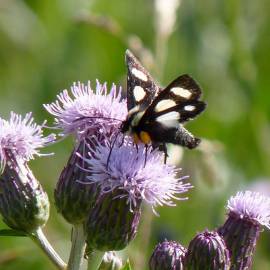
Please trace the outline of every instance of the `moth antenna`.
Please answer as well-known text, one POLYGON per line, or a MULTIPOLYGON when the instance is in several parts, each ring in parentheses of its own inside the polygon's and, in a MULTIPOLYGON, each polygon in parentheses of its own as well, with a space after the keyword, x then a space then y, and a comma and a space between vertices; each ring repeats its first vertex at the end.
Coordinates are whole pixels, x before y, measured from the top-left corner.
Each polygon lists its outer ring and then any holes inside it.
POLYGON ((163 147, 164 157, 164 164, 168 163, 167 162, 168 155, 168 151, 166 143, 163 143, 163 147))
POLYGON ((81 117, 73 121, 75 122, 86 119, 100 119, 109 120, 113 120, 121 122, 122 122, 124 121, 116 118, 107 117, 97 116, 95 117, 87 116, 85 117, 81 117))
POLYGON ((119 135, 121 131, 119 131, 116 135, 114 140, 113 140, 112 144, 110 148, 110 152, 109 152, 107 160, 106 169, 108 169, 109 162, 113 148, 119 135))

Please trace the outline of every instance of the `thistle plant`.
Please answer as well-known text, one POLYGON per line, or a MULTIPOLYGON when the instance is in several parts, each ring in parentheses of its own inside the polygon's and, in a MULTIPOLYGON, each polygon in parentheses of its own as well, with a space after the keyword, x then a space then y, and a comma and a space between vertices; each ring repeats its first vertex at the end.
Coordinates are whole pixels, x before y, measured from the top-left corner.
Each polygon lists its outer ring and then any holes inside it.
POLYGON ((263 226, 269 229, 270 227, 270 198, 262 195, 256 192, 247 191, 243 192, 239 192, 228 200, 227 208, 228 212, 228 217, 224 225, 219 228, 218 232, 223 237, 230 252, 231 260, 232 265, 230 269, 235 270, 246 270, 251 269, 252 265, 253 256, 258 238, 263 226))
POLYGON ((90 82, 86 85, 80 83, 74 84, 71 88, 71 96, 66 89, 58 95, 56 101, 50 104, 44 105, 48 112, 52 114, 55 118, 55 128, 59 129, 61 136, 73 135, 75 138, 75 146, 66 165, 61 174, 55 190, 55 202, 58 210, 69 223, 74 224, 82 224, 86 217, 89 210, 93 205, 96 199, 95 194, 96 187, 93 185, 86 185, 88 173, 84 169, 85 163, 81 156, 85 158, 89 158, 89 151, 87 145, 91 144, 91 148, 95 148, 95 144, 92 144, 90 140, 93 136, 97 137, 100 143, 111 138, 119 130, 119 126, 127 113, 126 102, 120 100, 120 88, 118 92, 115 84, 108 92, 105 84, 100 84, 98 80, 95 91, 91 89, 90 82))
POLYGON ((0 118, 0 159, 1 163, 0 178, 0 212, 4 221, 10 228, 14 230, 14 235, 18 231, 32 238, 46 253, 55 265, 60 269, 66 266, 51 246, 44 235, 41 228, 45 225, 49 217, 49 201, 46 193, 39 182, 34 176, 28 165, 29 160, 37 156, 42 156, 39 150, 55 140, 54 134, 44 136, 42 129, 45 123, 41 125, 35 124, 31 113, 27 113, 25 117, 11 112, 9 121, 0 118))
POLYGON ((76 141, 75 148, 69 160, 60 177, 55 193, 56 206, 66 219, 74 225, 74 234, 79 235, 75 228, 85 226, 80 242, 75 236, 73 243, 81 242, 81 246, 74 246, 74 253, 69 264, 80 265, 81 261, 74 262, 75 258, 82 256, 84 249, 83 244, 86 238, 89 250, 97 250, 106 251, 123 249, 136 235, 140 219, 141 207, 142 202, 150 204, 155 212, 155 207, 159 205, 175 205, 174 199, 180 199, 177 195, 188 191, 192 186, 188 183, 184 183, 185 177, 177 177, 179 170, 172 166, 163 163, 163 155, 156 150, 148 149, 141 145, 135 146, 132 140, 119 133, 121 123, 127 116, 126 101, 120 101, 120 95, 116 93, 116 89, 114 85, 109 95, 105 86, 97 83, 96 93, 91 89, 89 84, 85 86, 81 84, 74 85, 71 91, 75 99, 71 99, 67 91, 62 92, 58 97, 58 101, 44 107, 56 117, 54 125, 62 130, 61 135, 74 134, 76 141), (76 254, 76 250, 81 252, 76 254))
MULTIPOLYGON (((46 223, 49 217, 49 203, 48 196, 30 169, 28 162, 36 156, 41 156, 40 149, 55 141, 55 135, 44 136, 42 130, 45 124, 36 125, 30 112, 25 117, 12 113, 9 121, 0 118, 0 212, 5 222, 14 234, 19 232, 33 239, 42 249, 58 269, 77 270, 82 269, 83 258, 88 256, 89 270, 91 269, 91 258, 95 251, 106 252, 99 267, 100 270, 111 269, 123 270, 132 268, 128 262, 124 265, 113 251, 125 249, 140 231, 141 214, 146 204, 152 208, 153 214, 158 215, 158 206, 176 206, 176 201, 188 199, 184 194, 193 187, 182 174, 181 170, 172 165, 164 163, 164 154, 157 148, 151 145, 136 144, 130 136, 122 133, 121 125, 128 116, 127 107, 127 100, 121 97, 121 89, 113 85, 109 91, 106 85, 97 82, 95 90, 88 84, 74 83, 69 93, 66 89, 58 95, 55 102, 44 105, 48 112, 55 117, 54 128, 59 129, 59 136, 64 138, 71 135, 75 138, 74 148, 57 182, 54 195, 56 208, 73 227, 71 248, 67 266, 48 242, 41 229, 46 223)), ((149 270, 205 270, 222 270, 251 269, 253 256, 262 225, 270 228, 270 199, 259 194, 246 191, 238 193, 227 202, 228 217, 224 225, 216 230, 199 233, 191 240, 187 248, 175 241, 164 241, 156 246, 149 261, 149 270)), ((144 78, 135 67, 135 74, 144 78)))
POLYGON ((127 140, 122 143, 116 143, 112 149, 106 144, 104 145, 96 143, 95 151, 92 151, 92 157, 89 159, 85 159, 89 173, 88 179, 90 185, 93 184, 98 187, 98 193, 95 205, 90 211, 86 225, 87 241, 89 246, 95 249, 105 251, 122 249, 135 237, 140 218, 141 204, 144 202, 150 205, 155 213, 155 207, 164 205, 175 206, 173 199, 181 199, 178 195, 187 192, 192 186, 184 181, 187 177, 176 177, 178 170, 173 166, 163 163, 163 155, 156 150, 149 151, 142 145, 137 146, 137 150, 131 140, 127 140), (108 156, 111 150, 111 156, 108 164, 108 156), (146 163, 144 157, 147 156, 146 163))
MULTIPOLYGON (((57 209, 67 221, 74 225, 73 233, 81 236, 80 242, 75 236, 73 243, 81 242, 80 246, 74 246, 74 252, 80 250, 80 255, 74 253, 73 258, 83 256, 85 239, 87 238, 88 250, 97 250, 106 251, 123 249, 136 235, 140 219, 141 209, 141 204, 145 202, 151 205, 154 210, 157 205, 176 205, 172 200, 177 199, 177 195, 188 191, 192 186, 188 183, 184 183, 185 177, 178 177, 179 170, 172 166, 163 163, 163 155, 156 150, 148 149, 141 145, 136 146, 130 138, 120 133, 120 126, 127 115, 126 100, 121 100, 121 92, 113 85, 109 92, 105 85, 98 82, 94 92, 89 85, 74 84, 71 90, 73 98, 72 99, 66 90, 59 95, 57 101, 44 106, 48 111, 55 116, 55 127, 61 130, 60 136, 66 136, 70 134, 75 135, 75 147, 66 166, 62 172, 55 191, 55 200, 57 209)), ((70 264, 81 264, 81 261, 68 263, 70 264)))
POLYGON ((55 201, 57 209, 69 223, 73 224, 72 247, 69 263, 68 264, 70 269, 75 269, 81 265, 83 255, 85 251, 85 242, 86 236, 83 229, 85 220, 90 210, 94 205, 97 198, 97 193, 98 187, 95 185, 87 185, 87 179, 89 172, 85 170, 85 158, 91 158, 89 153, 88 146, 91 145, 91 149, 95 149, 96 145, 91 142, 92 137, 96 137, 101 144, 106 140, 112 137, 114 133, 118 131, 119 125, 124 118, 127 112, 125 102, 121 101, 120 91, 117 92, 116 85, 112 86, 111 91, 107 91, 106 84, 100 84, 97 80, 97 85, 95 91, 91 90, 90 82, 86 85, 80 83, 74 84, 71 90, 72 97, 66 89, 57 96, 57 100, 50 104, 44 105, 48 112, 55 116, 55 128, 59 128, 61 136, 73 135, 75 138, 75 146, 66 165, 61 174, 55 190, 55 201))
MULTIPOLYGON (((172 252, 177 245, 166 242, 158 244, 151 257, 149 263, 151 270, 167 269, 204 270, 246 270, 251 269, 254 254, 258 238, 263 226, 270 229, 270 198, 262 195, 256 192, 246 191, 244 192, 239 192, 228 200, 227 207, 228 213, 228 217, 225 223, 216 230, 212 231, 205 230, 205 231, 196 235, 190 242, 187 251, 183 252, 181 256, 181 267, 179 263, 175 264, 170 261, 178 254, 172 252)), ((181 250, 186 250, 183 246, 181 250)))
POLYGON ((23 117, 12 112, 9 121, 0 118, 0 159, 1 163, 0 186, 0 211, 6 224, 13 229, 29 233, 35 232, 38 228, 44 226, 48 219, 49 215, 49 204, 48 197, 41 185, 34 176, 28 165, 28 161, 36 155, 41 155, 38 150, 54 140, 54 134, 44 137, 42 133, 42 126, 36 125, 30 112, 23 119, 23 117))

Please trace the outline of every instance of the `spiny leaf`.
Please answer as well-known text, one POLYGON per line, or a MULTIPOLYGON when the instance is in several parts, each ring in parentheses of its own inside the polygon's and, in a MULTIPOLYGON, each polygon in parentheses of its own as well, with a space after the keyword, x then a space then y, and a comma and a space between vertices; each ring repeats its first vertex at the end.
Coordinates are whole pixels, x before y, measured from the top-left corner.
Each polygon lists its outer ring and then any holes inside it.
POLYGON ((128 259, 123 267, 123 268, 120 269, 122 270, 132 270, 131 263, 130 265, 129 259, 128 259))
POLYGON ((25 237, 28 235, 25 232, 11 229, 3 229, 1 230, 0 231, 0 236, 12 236, 21 237, 25 237))

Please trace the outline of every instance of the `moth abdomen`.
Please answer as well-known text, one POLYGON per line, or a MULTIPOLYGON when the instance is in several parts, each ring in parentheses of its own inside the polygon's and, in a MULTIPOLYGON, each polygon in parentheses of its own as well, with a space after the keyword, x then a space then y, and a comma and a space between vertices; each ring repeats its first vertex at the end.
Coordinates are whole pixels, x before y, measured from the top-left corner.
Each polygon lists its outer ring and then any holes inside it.
POLYGON ((175 133, 174 140, 172 143, 186 147, 190 149, 196 148, 200 143, 201 141, 201 139, 195 137, 186 129, 182 126, 180 125, 176 132, 175 133))

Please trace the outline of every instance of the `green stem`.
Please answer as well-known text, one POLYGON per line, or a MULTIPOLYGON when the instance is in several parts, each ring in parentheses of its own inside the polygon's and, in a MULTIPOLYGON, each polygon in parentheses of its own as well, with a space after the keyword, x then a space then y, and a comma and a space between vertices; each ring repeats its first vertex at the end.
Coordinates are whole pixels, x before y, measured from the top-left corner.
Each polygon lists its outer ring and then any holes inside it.
POLYGON ((90 256, 88 256, 87 266, 87 270, 91 270, 92 268, 92 261, 90 260, 90 256))
POLYGON ((65 263, 53 248, 49 242, 48 241, 41 228, 40 227, 37 231, 30 236, 33 241, 41 248, 51 261, 57 268, 58 269, 62 270, 66 269, 66 265, 65 263))
POLYGON ((83 225, 81 224, 79 225, 75 225, 73 226, 72 237, 72 245, 68 263, 67 270, 79 270, 82 264, 86 246, 85 240, 86 242, 86 237, 84 232, 83 225))
POLYGON ((95 255, 95 258, 94 263, 92 259, 91 261, 91 256, 93 256, 93 254, 89 254, 88 259, 88 263, 87 270, 97 269, 100 270, 100 264, 101 264, 104 253, 105 252, 95 252, 94 257, 95 255))

